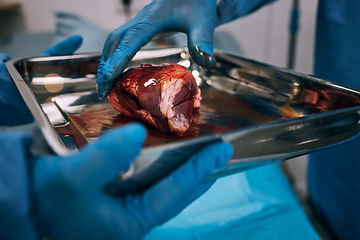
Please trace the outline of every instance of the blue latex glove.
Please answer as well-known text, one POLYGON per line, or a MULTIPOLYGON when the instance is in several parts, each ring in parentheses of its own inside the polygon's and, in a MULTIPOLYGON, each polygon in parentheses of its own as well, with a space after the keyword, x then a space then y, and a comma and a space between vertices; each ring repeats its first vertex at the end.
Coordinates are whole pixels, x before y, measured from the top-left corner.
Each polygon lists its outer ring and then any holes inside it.
POLYGON ((106 133, 96 142, 74 155, 66 157, 44 157, 36 160, 33 167, 34 209, 34 217, 36 229, 43 236, 55 239, 141 239, 152 228, 163 223, 177 214, 186 206, 206 191, 213 183, 201 183, 204 178, 215 169, 225 165, 232 153, 232 148, 230 144, 219 143, 208 146, 192 156, 174 172, 142 192, 117 198, 112 197, 105 193, 104 188, 118 174, 127 170, 130 164, 139 152, 145 136, 145 130, 141 125, 132 124, 122 128, 106 133))
MULTIPOLYGON (((33 122, 33 118, 30 112, 22 98, 16 86, 8 72, 6 68, 5 63, 10 58, 0 52, 0 107, 0 126, 12 126, 30 123, 33 122)), ((44 51, 44 52, 40 54, 41 56, 54 55, 59 55, 70 54, 77 50, 80 46, 82 42, 82 36, 73 36, 44 51)))
POLYGON ((97 89, 102 99, 110 90, 115 80, 123 71, 129 62, 140 48, 149 42, 154 35, 161 32, 169 32, 174 31, 187 33, 188 39, 188 47, 191 55, 195 62, 202 66, 211 68, 216 64, 216 60, 213 54, 213 34, 215 26, 217 9, 216 0, 155 0, 146 6, 131 20, 111 33, 108 37, 104 47, 100 64, 98 70, 97 89))
POLYGON ((40 54, 40 56, 51 56, 64 55, 73 54, 81 45, 83 41, 82 37, 78 35, 74 35, 56 44, 56 45, 49 48, 40 54))

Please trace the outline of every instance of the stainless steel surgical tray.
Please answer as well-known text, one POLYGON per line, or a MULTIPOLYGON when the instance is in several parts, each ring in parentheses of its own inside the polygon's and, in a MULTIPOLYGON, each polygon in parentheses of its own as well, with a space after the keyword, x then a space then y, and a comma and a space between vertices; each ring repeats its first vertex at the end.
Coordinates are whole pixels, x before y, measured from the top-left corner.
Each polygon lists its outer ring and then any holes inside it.
MULTIPOLYGON (((338 144, 354 137, 359 132, 360 108, 360 91, 313 77, 288 70, 267 65, 224 52, 216 51, 217 65, 211 70, 202 68, 195 64, 184 48, 168 48, 164 49, 142 50, 135 56, 130 65, 137 65, 141 63, 150 63, 157 64, 167 62, 179 63, 191 69, 201 88, 203 100, 201 108, 195 112, 193 122, 188 134, 181 137, 162 134, 149 127, 149 137, 139 157, 127 177, 148 172, 142 181, 152 182, 167 173, 152 171, 147 171, 155 161, 166 161, 163 156, 187 151, 191 152, 211 142, 220 140, 232 143, 235 148, 234 155, 225 167, 214 172, 210 178, 215 178, 276 161, 284 160, 338 144)), ((122 116, 111 108, 107 100, 100 100, 96 92, 96 72, 100 57, 98 53, 64 56, 25 58, 9 61, 6 65, 20 92, 35 118, 48 144, 55 153, 64 155, 77 150, 76 146, 80 147, 92 142, 104 132, 133 120, 122 116)), ((170 171, 181 163, 182 159, 167 163, 170 171)))

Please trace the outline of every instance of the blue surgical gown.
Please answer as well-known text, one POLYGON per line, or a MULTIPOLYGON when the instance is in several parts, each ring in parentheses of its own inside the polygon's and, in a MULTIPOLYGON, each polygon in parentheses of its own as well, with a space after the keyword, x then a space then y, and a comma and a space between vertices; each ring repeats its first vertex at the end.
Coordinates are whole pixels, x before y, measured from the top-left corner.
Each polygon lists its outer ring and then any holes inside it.
MULTIPOLYGON (((308 175, 309 188, 311 200, 314 209, 318 216, 333 233, 339 239, 360 239, 360 157, 359 153, 360 149, 360 138, 358 137, 344 144, 311 154, 309 158, 308 175)), ((316 37, 315 60, 314 74, 321 78, 355 88, 360 89, 360 1, 356 0, 320 0, 318 8, 316 37)))
POLYGON ((16 131, 4 131, 0 133, 0 199, 0 239, 8 240, 12 239, 19 240, 32 240, 37 238, 31 221, 30 183, 27 172, 28 151, 25 149, 29 149, 31 144, 31 137, 25 133, 16 131))

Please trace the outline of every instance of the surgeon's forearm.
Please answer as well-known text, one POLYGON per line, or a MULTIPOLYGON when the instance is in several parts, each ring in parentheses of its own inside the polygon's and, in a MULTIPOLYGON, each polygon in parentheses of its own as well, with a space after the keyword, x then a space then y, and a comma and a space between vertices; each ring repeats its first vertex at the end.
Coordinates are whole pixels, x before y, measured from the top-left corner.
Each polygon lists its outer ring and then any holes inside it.
POLYGON ((276 0, 222 0, 218 3, 217 12, 217 20, 216 25, 218 26, 222 24, 224 24, 231 21, 243 16, 247 15, 257 10, 262 7, 275 1, 276 0))

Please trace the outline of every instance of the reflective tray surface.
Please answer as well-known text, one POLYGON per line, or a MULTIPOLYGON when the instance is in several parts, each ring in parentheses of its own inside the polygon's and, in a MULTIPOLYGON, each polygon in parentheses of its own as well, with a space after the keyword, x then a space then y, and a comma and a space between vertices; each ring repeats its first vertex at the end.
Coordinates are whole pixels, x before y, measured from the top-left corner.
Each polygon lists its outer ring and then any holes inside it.
MULTIPOLYGON (((152 163, 162 160, 168 154, 177 154, 177 151, 194 151, 214 141, 225 141, 233 144, 235 151, 233 157, 224 168, 216 170, 209 178, 216 178, 273 162, 284 160, 336 145, 357 135, 359 131, 360 109, 360 91, 313 77, 288 70, 271 66, 220 51, 215 51, 218 62, 214 69, 204 69, 194 63, 185 49, 181 48, 141 50, 131 62, 130 66, 136 66, 142 63, 160 64, 167 62, 178 63, 189 68, 193 73, 202 91, 202 107, 194 111, 191 126, 187 134, 180 136, 162 133, 147 125, 149 134, 140 156, 126 177, 132 177, 151 169, 152 163)), ((90 53, 65 56, 15 59, 7 62, 7 67, 25 101, 32 112, 43 133, 51 149, 57 154, 65 155, 95 141, 101 134, 121 125, 137 120, 125 117, 112 108, 106 99, 100 100, 96 90, 96 73, 101 53, 90 53)), ((155 181, 167 173, 153 173, 146 178, 147 182, 155 181)), ((168 162, 169 172, 182 162, 168 162)))

